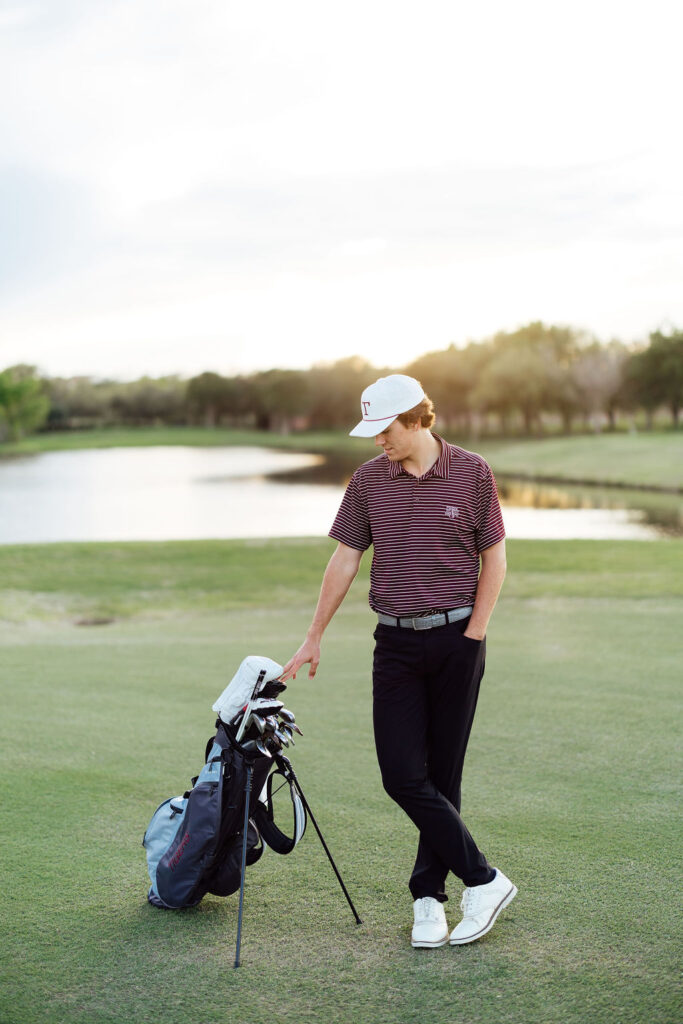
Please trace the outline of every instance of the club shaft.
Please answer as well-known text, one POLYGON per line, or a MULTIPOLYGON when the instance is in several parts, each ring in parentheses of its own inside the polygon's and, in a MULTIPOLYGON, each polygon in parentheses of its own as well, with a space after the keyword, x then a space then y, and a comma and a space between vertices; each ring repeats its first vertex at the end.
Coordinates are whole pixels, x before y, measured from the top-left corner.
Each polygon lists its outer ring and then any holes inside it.
POLYGON ((238 968, 240 964, 241 935, 242 925, 247 852, 249 819, 250 799, 252 787, 253 775, 253 763, 247 762, 247 779, 245 785, 246 794, 241 867, 241 876, 236 949, 234 967, 238 968))

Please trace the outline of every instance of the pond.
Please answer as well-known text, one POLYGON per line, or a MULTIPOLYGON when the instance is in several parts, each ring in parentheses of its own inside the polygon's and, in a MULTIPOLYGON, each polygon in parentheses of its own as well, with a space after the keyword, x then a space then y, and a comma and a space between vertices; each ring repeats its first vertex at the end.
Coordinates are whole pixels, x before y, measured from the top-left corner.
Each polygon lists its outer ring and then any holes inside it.
MULTIPOLYGON (((296 536, 326 536, 353 467, 363 460, 338 459, 252 447, 201 448, 180 446, 100 449, 53 452, 0 461, 0 544, 66 541, 104 541, 296 536)), ((682 496, 592 488, 553 487, 500 478, 498 482, 508 537, 538 538, 654 539, 683 534, 682 496)))

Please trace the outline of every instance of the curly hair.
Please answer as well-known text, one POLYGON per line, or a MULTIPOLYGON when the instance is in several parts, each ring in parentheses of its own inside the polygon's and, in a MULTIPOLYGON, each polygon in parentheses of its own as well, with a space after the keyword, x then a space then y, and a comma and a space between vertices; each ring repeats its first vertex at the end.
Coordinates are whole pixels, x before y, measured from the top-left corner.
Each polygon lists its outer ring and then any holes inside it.
POLYGON ((425 398, 417 405, 411 409, 401 414, 396 418, 405 426, 409 426, 419 421, 422 428, 431 428, 435 420, 435 415, 433 403, 429 397, 425 394, 425 398))

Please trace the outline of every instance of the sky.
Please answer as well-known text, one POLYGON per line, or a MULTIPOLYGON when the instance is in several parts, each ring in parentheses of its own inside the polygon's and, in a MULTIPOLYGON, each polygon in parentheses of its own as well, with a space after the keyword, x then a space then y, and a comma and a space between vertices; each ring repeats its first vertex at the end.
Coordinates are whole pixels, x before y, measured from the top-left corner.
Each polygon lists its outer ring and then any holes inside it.
POLYGON ((422 353, 513 329, 532 320, 574 325, 602 339, 644 340, 655 328, 683 325, 683 153, 679 46, 683 14, 672 0, 633 5, 602 0, 559 5, 534 0, 446 2, 265 0, 252 4, 220 0, 0 0, 0 367, 29 362, 51 376, 86 375, 127 379, 148 375, 249 372, 274 366, 298 368, 359 354, 378 366, 400 367, 422 353))

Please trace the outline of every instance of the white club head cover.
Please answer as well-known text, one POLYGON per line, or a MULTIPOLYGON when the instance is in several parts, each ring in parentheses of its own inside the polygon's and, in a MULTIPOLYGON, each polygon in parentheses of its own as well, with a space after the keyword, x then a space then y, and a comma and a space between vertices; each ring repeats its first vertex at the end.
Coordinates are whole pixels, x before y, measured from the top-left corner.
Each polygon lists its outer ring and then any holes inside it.
POLYGON ((214 704, 212 708, 224 722, 229 723, 237 714, 252 698, 258 696, 254 692, 260 673, 265 670, 265 674, 258 688, 259 692, 266 683, 279 678, 283 671, 283 666, 264 656, 251 655, 244 659, 231 681, 214 704))

